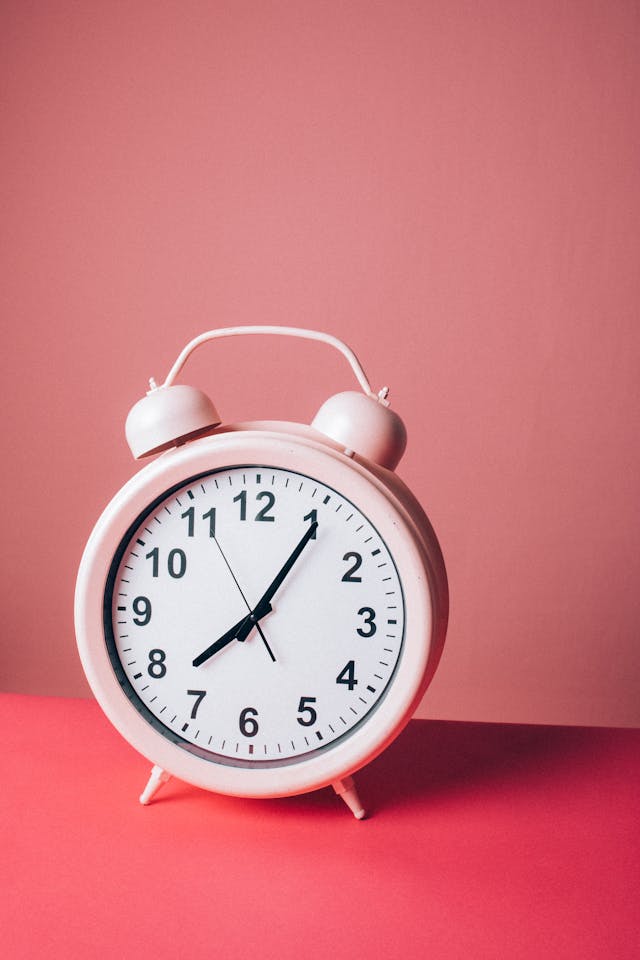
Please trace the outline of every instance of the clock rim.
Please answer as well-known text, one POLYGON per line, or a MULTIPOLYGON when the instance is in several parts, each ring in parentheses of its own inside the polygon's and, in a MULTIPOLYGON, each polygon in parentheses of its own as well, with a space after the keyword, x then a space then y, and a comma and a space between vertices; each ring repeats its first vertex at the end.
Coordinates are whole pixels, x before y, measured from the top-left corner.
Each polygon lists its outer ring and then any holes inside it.
POLYGON ((436 609, 444 569, 439 551, 430 550, 422 530, 393 489, 362 463, 302 432, 297 424, 295 433, 284 430, 245 429, 220 432, 164 453, 133 476, 109 503, 91 534, 80 565, 76 589, 75 616, 78 650, 89 684, 102 710, 126 741, 151 762, 186 782, 215 792, 245 797, 274 797, 302 793, 328 785, 354 773, 378 755, 406 725, 430 681, 441 652, 444 635, 442 611, 436 609), (403 589, 405 605, 405 632, 403 647, 394 675, 381 701, 354 731, 322 752, 281 767, 231 767, 196 755, 167 739, 145 719, 127 697, 116 676, 108 654, 103 623, 104 592, 113 557, 132 521, 169 488, 199 473, 252 463, 300 472, 332 487, 356 505, 375 525, 393 557, 403 589))

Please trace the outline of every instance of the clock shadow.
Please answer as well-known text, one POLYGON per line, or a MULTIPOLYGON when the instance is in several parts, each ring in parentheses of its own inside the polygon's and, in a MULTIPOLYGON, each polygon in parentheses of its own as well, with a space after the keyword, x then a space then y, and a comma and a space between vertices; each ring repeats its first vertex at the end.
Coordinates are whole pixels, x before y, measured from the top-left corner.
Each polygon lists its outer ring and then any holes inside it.
POLYGON ((422 806, 425 801, 434 804, 511 784, 515 781, 529 781, 550 776, 560 765, 564 770, 569 763, 588 763, 599 743, 606 741, 606 731, 593 728, 417 720, 412 722, 390 747, 356 776, 361 798, 370 815, 394 808, 422 806))
MULTIPOLYGON (((550 776, 560 766, 565 770, 568 763, 588 763, 599 743, 605 743, 607 731, 593 728, 419 720, 414 720, 381 755, 355 775, 358 792, 369 817, 395 809, 423 809, 425 803, 434 806, 478 794, 484 790, 505 788, 517 780, 524 781, 550 776)), ((227 808, 230 814, 243 816, 243 810, 267 821, 281 816, 286 811, 304 816, 313 810, 315 816, 331 818, 348 811, 330 787, 291 797, 268 799, 248 799, 212 794, 176 780, 158 794, 153 803, 172 804, 184 802, 202 804, 215 803, 220 811, 227 808)))

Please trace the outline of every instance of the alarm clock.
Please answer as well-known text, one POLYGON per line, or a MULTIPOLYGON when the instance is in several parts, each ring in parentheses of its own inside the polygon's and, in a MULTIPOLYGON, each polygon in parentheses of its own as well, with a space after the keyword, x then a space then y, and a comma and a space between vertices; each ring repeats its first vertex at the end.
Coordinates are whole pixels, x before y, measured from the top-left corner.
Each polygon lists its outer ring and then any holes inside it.
POLYGON ((352 775, 379 754, 406 726, 433 675, 443 648, 448 614, 448 591, 444 561, 434 530, 416 499, 394 472, 405 448, 407 431, 389 404, 387 388, 374 392, 355 354, 343 342, 327 334, 292 327, 248 326, 210 330, 188 343, 160 387, 154 381, 126 418, 126 435, 134 458, 156 457, 128 481, 103 512, 88 541, 78 572, 75 602, 76 638, 84 671, 101 708, 123 737, 153 765, 140 801, 146 805, 170 775, 207 790, 243 797, 280 797, 332 786, 359 820, 365 814, 352 775), (268 421, 224 424, 209 397, 198 388, 175 382, 189 356, 198 347, 217 338, 243 335, 294 336, 336 347, 349 363, 360 387, 327 399, 310 424, 268 421))

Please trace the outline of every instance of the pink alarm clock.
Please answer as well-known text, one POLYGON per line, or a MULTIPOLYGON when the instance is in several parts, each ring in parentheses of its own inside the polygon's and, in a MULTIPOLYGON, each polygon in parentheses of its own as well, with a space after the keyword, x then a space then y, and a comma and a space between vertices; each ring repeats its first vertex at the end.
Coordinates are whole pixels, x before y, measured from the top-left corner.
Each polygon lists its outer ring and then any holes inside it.
POLYGON ((407 443, 403 422, 389 407, 386 388, 375 394, 353 352, 338 339, 319 332, 287 327, 248 326, 209 331, 186 345, 162 386, 155 386, 131 409, 125 431, 135 459, 160 454, 121 489, 101 515, 88 541, 78 573, 75 607, 77 641, 85 673, 101 708, 123 737, 154 765, 140 801, 145 804, 171 775, 208 790, 245 797, 278 797, 333 786, 359 820, 365 815, 351 775, 381 752, 408 723, 434 672, 443 649, 448 613, 447 577, 439 544, 424 511, 394 471, 407 443), (222 424, 213 404, 199 388, 173 383, 193 349, 216 338, 250 334, 295 336, 323 342, 337 348, 349 362, 362 389, 332 396, 309 425, 285 422, 222 424))

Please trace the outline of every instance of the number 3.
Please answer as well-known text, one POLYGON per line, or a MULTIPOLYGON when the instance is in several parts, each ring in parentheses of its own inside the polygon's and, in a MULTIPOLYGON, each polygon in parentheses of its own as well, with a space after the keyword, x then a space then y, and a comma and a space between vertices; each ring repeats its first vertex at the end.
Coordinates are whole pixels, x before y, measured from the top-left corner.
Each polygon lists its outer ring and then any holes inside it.
POLYGON ((369 607, 363 607, 358 610, 358 615, 365 616, 364 625, 370 628, 366 630, 361 627, 357 628, 357 633, 364 638, 372 637, 377 632, 377 627, 374 621, 376 614, 374 609, 369 607))

